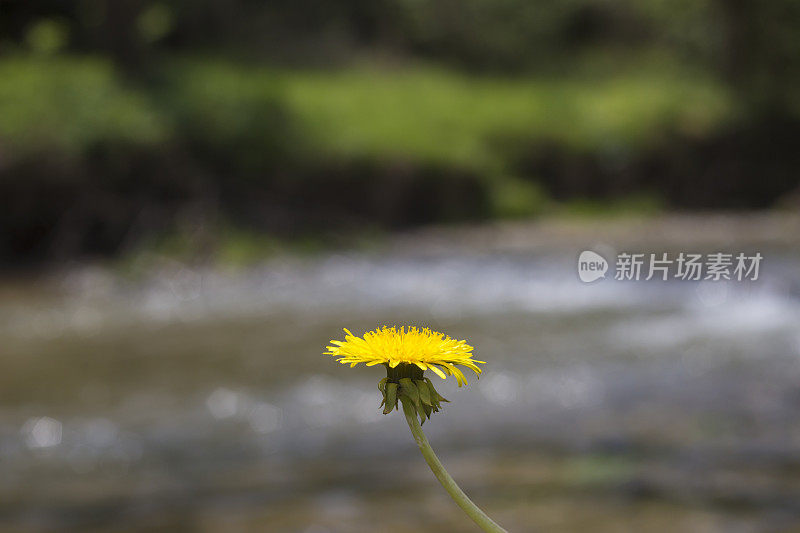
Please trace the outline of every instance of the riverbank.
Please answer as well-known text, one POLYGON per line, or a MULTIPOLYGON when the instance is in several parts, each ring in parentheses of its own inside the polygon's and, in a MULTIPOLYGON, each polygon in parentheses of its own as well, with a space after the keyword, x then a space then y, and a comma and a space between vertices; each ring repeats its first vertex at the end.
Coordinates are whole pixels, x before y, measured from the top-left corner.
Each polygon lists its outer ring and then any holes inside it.
POLYGON ((0 266, 23 268, 98 257, 118 257, 158 240, 232 233, 262 235, 283 241, 335 240, 336 236, 391 232, 435 224, 471 223, 557 215, 566 210, 595 211, 681 209, 764 209, 790 204, 797 188, 797 153, 790 140, 798 137, 800 123, 794 115, 769 116, 749 110, 718 80, 665 60, 654 67, 644 58, 622 62, 613 69, 577 69, 569 75, 480 75, 416 63, 398 65, 358 64, 332 69, 281 69, 193 56, 173 56, 154 63, 137 84, 120 76, 109 61, 87 56, 28 57, 11 55, 0 59, 0 192, 9 207, 0 214, 0 266))

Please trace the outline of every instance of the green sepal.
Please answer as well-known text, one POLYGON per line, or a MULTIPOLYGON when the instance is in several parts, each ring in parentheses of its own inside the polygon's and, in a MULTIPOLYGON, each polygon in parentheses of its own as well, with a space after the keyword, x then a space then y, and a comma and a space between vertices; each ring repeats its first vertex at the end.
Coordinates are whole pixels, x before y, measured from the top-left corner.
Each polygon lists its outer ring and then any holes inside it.
POLYGON ((424 376, 422 369, 408 364, 402 364, 393 369, 386 364, 387 372, 387 377, 379 381, 378 388, 383 397, 380 407, 385 415, 398 408, 398 402, 402 399, 406 399, 413 405, 415 413, 419 418, 421 424, 430 419, 432 414, 440 411, 442 402, 449 402, 446 398, 440 395, 429 378, 424 376))
POLYGON ((385 407, 383 411, 384 414, 388 414, 397 407, 397 391, 398 387, 397 383, 390 382, 386 384, 385 407))
POLYGON ((411 399, 418 411, 420 407, 420 395, 416 385, 414 383, 410 378, 401 378, 399 382, 401 386, 401 394, 405 394, 409 399, 411 399))
POLYGON ((424 404, 419 404, 421 405, 415 406, 415 408, 416 414, 420 421, 421 426, 422 425, 426 419, 426 417, 424 409, 424 404))
POLYGON ((438 411, 440 405, 438 397, 438 394, 429 379, 425 377, 424 382, 424 387, 428 390, 428 395, 431 401, 431 406, 434 407, 434 411, 438 411))
POLYGON ((441 402, 445 402, 449 403, 449 400, 440 395, 429 378, 424 378, 429 387, 431 394, 431 399, 435 401, 437 404, 441 402))
POLYGON ((422 403, 428 406, 432 406, 433 404, 431 399, 430 390, 427 384, 424 380, 415 380, 414 382, 418 391, 420 399, 422 403))
MULTIPOLYGON (((429 405, 427 405, 423 404, 423 408, 425 416, 425 418, 430 419, 431 414, 433 410, 433 408, 429 405)), ((422 425, 424 422, 424 418, 421 422, 422 425)))

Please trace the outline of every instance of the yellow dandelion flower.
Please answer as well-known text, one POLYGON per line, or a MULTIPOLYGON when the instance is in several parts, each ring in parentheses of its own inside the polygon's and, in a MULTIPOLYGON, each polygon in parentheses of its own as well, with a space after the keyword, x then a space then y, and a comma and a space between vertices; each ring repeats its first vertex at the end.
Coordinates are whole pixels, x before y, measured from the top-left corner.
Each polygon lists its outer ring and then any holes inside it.
POLYGON ((463 340, 457 340, 428 328, 420 329, 416 327, 385 327, 366 332, 362 337, 357 337, 345 328, 345 341, 333 340, 324 354, 335 356, 340 363, 354 366, 361 362, 369 366, 384 364, 389 369, 394 369, 399 366, 414 365, 422 371, 429 369, 443 379, 448 375, 454 375, 460 387, 467 382, 458 365, 468 368, 478 375, 483 371, 476 364, 485 362, 472 359, 472 347, 463 340))
POLYGON ((421 428, 422 424, 442 409, 442 402, 449 402, 438 393, 430 379, 424 376, 424 371, 429 369, 443 379, 448 375, 455 375, 459 387, 467 383, 459 366, 472 369, 478 377, 482 371, 477 365, 486 363, 472 358, 473 347, 462 340, 457 340, 428 328, 420 329, 416 327, 384 327, 367 332, 361 337, 354 335, 345 327, 345 340, 331 340, 324 354, 336 357, 338 362, 353 367, 362 362, 371 367, 380 364, 385 366, 388 375, 377 384, 382 397, 381 405, 384 414, 389 414, 401 404, 404 415, 419 448, 429 466, 445 489, 466 514, 485 531, 491 533, 508 533, 477 507, 457 485, 436 456, 421 428))

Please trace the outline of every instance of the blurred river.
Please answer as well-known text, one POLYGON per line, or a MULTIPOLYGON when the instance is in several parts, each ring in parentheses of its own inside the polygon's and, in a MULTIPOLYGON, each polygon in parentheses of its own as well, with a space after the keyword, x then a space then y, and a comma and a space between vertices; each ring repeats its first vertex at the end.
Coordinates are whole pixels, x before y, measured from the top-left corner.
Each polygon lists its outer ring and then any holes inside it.
POLYGON ((136 279, 85 266, 43 281, 7 282, 0 289, 0 529, 14 531, 65 530, 153 530, 333 532, 475 531, 428 472, 400 415, 383 416, 378 409, 381 368, 347 368, 320 354, 329 339, 342 337, 342 326, 359 333, 385 323, 426 325, 473 343, 477 358, 487 361, 484 377, 459 390, 450 379, 439 390, 452 401, 424 427, 446 466, 472 497, 511 531, 778 531, 800 527, 800 250, 790 247, 759 248, 765 257, 758 282, 613 281, 581 284, 575 270, 579 247, 492 251, 442 246, 417 254, 404 249, 276 259, 245 272, 208 271, 166 261, 155 274, 136 279))

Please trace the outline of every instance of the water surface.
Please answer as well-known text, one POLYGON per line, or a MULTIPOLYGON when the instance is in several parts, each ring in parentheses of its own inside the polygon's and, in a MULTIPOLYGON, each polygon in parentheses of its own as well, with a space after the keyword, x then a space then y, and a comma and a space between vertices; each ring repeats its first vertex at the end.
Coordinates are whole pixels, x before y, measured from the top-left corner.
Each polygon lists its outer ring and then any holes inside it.
POLYGON ((9 282, 0 290, 0 528, 20 531, 56 529, 141 530, 159 528, 218 531, 254 530, 311 532, 410 531, 473 531, 427 471, 400 415, 383 416, 378 409, 380 368, 348 369, 319 354, 346 326, 356 333, 386 323, 425 325, 471 341, 486 364, 485 376, 461 390, 448 380, 440 389, 452 402, 424 428, 447 466, 470 494, 512 531, 651 530, 765 531, 800 526, 800 256, 787 247, 762 250, 766 257, 758 282, 579 282, 574 270, 578 249, 484 251, 446 248, 418 255, 404 251, 329 253, 309 258, 279 258, 243 272, 216 271, 167 261, 154 273, 135 279, 98 268, 78 268, 43 281, 9 282))

